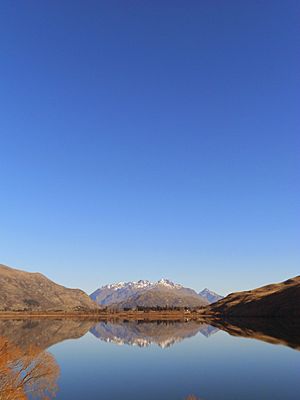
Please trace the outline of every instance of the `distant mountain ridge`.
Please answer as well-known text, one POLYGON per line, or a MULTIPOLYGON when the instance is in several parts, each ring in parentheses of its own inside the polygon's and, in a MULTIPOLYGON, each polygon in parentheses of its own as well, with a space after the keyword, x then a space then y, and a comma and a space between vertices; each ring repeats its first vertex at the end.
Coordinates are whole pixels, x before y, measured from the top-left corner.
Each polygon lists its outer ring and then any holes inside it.
POLYGON ((207 299, 210 304, 214 303, 224 298, 224 297, 206 288, 200 292, 199 295, 200 295, 204 298, 207 299))
POLYGON ((183 287, 181 285, 175 284, 167 279, 162 279, 159 281, 154 283, 147 280, 140 280, 136 282, 119 282, 111 284, 106 285, 98 289, 90 295, 90 298, 95 301, 100 305, 109 305, 121 302, 126 300, 130 297, 140 292, 152 289, 157 287, 174 288, 178 289, 183 287))
MULTIPOLYGON (((162 279, 156 282, 151 282, 147 280, 140 280, 136 282, 120 282, 106 285, 98 289, 90 295, 91 299, 95 301, 101 306, 113 307, 120 309, 133 309, 137 307, 202 307, 211 303, 209 299, 199 294, 194 290, 173 282, 167 279, 162 279)), ((222 297, 214 293, 207 290, 206 295, 208 291, 215 300, 215 296, 222 297)))

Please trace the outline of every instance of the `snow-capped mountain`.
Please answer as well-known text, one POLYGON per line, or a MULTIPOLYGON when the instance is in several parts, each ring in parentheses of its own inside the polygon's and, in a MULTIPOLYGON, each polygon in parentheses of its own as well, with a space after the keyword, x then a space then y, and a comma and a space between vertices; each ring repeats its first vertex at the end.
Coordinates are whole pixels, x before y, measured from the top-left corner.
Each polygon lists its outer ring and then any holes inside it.
POLYGON ((224 298, 224 297, 206 288, 200 292, 199 295, 206 299, 207 299, 210 304, 214 303, 224 298))
POLYGON ((208 301, 198 294, 192 289, 184 287, 167 279, 162 279, 156 282, 151 282, 147 280, 140 280, 136 282, 120 282, 106 285, 98 289, 90 295, 91 299, 95 301, 100 305, 105 306, 121 306, 118 308, 133 308, 137 306, 148 307, 163 306, 180 306, 178 307, 191 306, 196 307, 208 304, 208 301))
POLYGON ((102 287, 101 289, 105 288, 115 290, 127 288, 130 288, 135 290, 146 289, 151 287, 164 286, 162 287, 173 288, 182 288, 182 285, 173 283, 172 281, 164 278, 156 282, 151 282, 147 280, 140 280, 136 282, 135 281, 129 282, 121 282, 110 284, 107 285, 102 287))
POLYGON ((121 302, 126 300, 132 296, 144 291, 156 288, 179 289, 183 286, 174 283, 167 279, 162 279, 156 282, 151 282, 147 280, 143 280, 128 282, 119 282, 103 286, 91 294, 90 298, 95 301, 100 305, 109 305, 121 302))
POLYGON ((149 287, 151 284, 151 282, 147 280, 140 280, 136 282, 118 282, 101 287, 104 288, 115 290, 122 289, 127 287, 138 289, 149 287))

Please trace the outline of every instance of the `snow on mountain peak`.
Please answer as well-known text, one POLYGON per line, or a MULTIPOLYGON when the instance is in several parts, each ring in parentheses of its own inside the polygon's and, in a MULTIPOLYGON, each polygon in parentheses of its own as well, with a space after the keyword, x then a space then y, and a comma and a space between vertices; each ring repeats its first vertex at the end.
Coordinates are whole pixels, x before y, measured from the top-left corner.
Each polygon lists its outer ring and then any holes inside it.
POLYGON ((151 282, 147 280, 138 280, 140 281, 124 282, 119 282, 111 284, 106 285, 101 288, 105 289, 103 288, 108 289, 117 290, 125 288, 138 289, 149 287, 151 284, 151 282))
POLYGON ((170 288, 180 288, 183 287, 179 284, 176 284, 173 282, 167 279, 163 278, 158 281, 157 281, 156 285, 159 285, 164 286, 170 288))
POLYGON ((125 282, 122 281, 102 286, 102 289, 106 289, 117 290, 126 288, 129 289, 138 289, 149 288, 157 286, 162 286, 170 288, 181 288, 182 286, 178 284, 176 284, 168 279, 162 278, 156 282, 152 282, 148 280, 144 280, 125 282))

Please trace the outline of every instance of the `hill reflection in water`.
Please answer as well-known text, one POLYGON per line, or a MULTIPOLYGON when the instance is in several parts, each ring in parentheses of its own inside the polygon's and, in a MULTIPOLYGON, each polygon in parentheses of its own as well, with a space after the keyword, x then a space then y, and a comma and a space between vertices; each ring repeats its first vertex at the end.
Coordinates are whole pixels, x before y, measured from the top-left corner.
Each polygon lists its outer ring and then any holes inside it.
POLYGON ((156 344, 162 348, 165 348, 192 337, 199 333, 208 338, 220 330, 224 331, 233 336, 251 338, 275 344, 281 344, 300 350, 300 321, 296 319, 252 318, 244 318, 223 320, 219 319, 191 320, 166 320, 162 321, 156 320, 127 320, 113 319, 99 320, 60 318, 55 319, 51 318, 37 319, 0 319, 0 337, 9 339, 11 343, 24 350, 33 346, 42 350, 68 339, 77 339, 90 332, 96 337, 106 342, 110 342, 121 345, 125 344, 143 347, 156 344))
MULTIPOLYGON (((273 344, 280 344, 300 350, 300 324, 298 320, 284 319, 257 319, 249 318, 229 320, 188 320, 163 321, 143 320, 138 321, 130 320, 103 320, 99 321, 84 319, 51 319, 47 318, 39 319, 32 319, 0 319, 0 400, 51 399, 56 395, 61 396, 57 383, 60 372, 59 363, 47 349, 69 339, 78 339, 90 332, 96 339, 88 342, 95 348, 101 348, 98 338, 106 348, 104 341, 120 345, 126 344, 131 346, 146 347, 154 344, 163 349, 172 346, 172 354, 176 354, 175 344, 193 337, 198 334, 210 337, 221 330, 230 333, 235 344, 234 336, 255 339, 273 344)), ((208 345, 201 349, 201 341, 194 341, 195 351, 213 351, 215 341, 209 341, 208 345)), ((111 353, 118 366, 119 360, 119 351, 107 348, 107 353, 111 353)), ((138 363, 144 355, 151 351, 150 347, 145 353, 137 352, 132 352, 138 363)), ((155 362, 167 357, 167 353, 156 352, 155 362)), ((79 347, 86 342, 78 341, 78 350, 82 357, 79 347)), ((223 338, 217 334, 216 343, 223 338)), ((62 385, 64 381, 63 375, 59 381, 62 385)), ((61 355, 54 350, 56 357, 61 355)), ((197 398, 190 395, 189 399, 197 398)), ((120 354, 125 354, 120 348, 120 354)), ((71 385, 67 389, 72 391, 71 385)), ((110 355, 106 362, 110 360, 110 355)))
POLYGON ((269 343, 284 345, 300 351, 300 322, 299 318, 261 318, 246 317, 242 318, 229 318, 221 320, 212 320, 210 324, 228 333, 233 336, 255 339, 269 343))
POLYGON ((177 320, 154 321, 150 320, 104 320, 98 321, 86 319, 65 319, 61 318, 55 319, 44 318, 42 319, 0 319, 0 337, 7 338, 18 347, 25 350, 32 345, 44 351, 51 346, 68 339, 76 339, 82 337, 89 331, 96 337, 106 342, 110 342, 121 345, 125 344, 143 347, 156 344, 162 348, 165 348, 192 337, 199 333, 209 338, 221 329, 233 336, 251 338, 275 344, 282 344, 296 349, 300 349, 300 322, 296 319, 252 318, 244 318, 223 320, 219 319, 191 320, 187 321, 177 320))

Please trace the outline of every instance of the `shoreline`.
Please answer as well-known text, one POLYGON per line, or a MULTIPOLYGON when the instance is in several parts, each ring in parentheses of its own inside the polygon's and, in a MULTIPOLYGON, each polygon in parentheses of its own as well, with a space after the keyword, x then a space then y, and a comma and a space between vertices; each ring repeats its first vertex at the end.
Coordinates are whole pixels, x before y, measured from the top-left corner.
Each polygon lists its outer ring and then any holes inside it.
POLYGON ((12 311, 0 312, 0 319, 44 319, 48 318, 53 319, 74 319, 107 320, 121 320, 119 319, 136 321, 149 320, 166 320, 173 321, 177 320, 186 321, 194 320, 205 321, 218 321, 231 322, 237 320, 248 320, 252 319, 263 320, 276 320, 295 319, 300 321, 299 316, 286 316, 270 315, 266 316, 258 315, 241 315, 237 316, 215 313, 205 313, 194 311, 171 311, 108 311, 86 312, 41 312, 43 311, 37 312, 12 311))
POLYGON ((58 312, 0 312, 0 319, 22 319, 31 318, 40 319, 49 318, 54 319, 71 318, 101 320, 112 320, 116 319, 133 320, 203 320, 212 318, 212 315, 204 315, 196 312, 164 311, 116 311, 114 312, 64 312, 66 313, 58 312))

